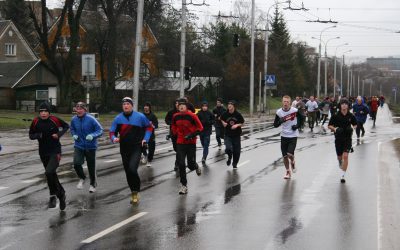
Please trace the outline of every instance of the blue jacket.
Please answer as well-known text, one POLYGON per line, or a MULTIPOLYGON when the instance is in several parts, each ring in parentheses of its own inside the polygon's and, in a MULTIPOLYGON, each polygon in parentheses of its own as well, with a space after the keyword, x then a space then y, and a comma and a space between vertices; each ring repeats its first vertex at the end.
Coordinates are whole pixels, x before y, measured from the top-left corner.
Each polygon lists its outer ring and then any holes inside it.
POLYGON ((97 138, 101 137, 103 133, 103 129, 99 122, 92 116, 88 114, 86 114, 81 118, 75 115, 72 119, 70 129, 72 136, 77 135, 79 139, 75 143, 74 147, 85 150, 93 149, 97 149, 97 138), (93 140, 91 141, 86 140, 86 136, 89 134, 93 136, 93 140))
POLYGON ((356 118, 357 122, 365 123, 367 118, 368 112, 369 114, 369 109, 366 104, 362 103, 362 104, 355 103, 353 106, 353 112, 356 118))

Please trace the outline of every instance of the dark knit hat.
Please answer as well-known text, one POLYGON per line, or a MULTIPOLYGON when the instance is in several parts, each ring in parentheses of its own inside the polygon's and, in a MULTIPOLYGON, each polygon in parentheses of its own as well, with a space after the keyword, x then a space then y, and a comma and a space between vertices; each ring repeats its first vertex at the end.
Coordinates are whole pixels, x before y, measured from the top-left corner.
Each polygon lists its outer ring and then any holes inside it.
POLYGON ((207 101, 203 101, 202 104, 202 106, 208 106, 208 102, 207 101))
POLYGON ((48 102, 44 102, 40 104, 39 107, 39 112, 44 111, 46 111, 50 113, 51 109, 51 107, 49 103, 48 102))
POLYGON ((233 104, 231 105, 236 106, 236 101, 235 100, 232 100, 228 101, 228 104, 233 104))
POLYGON ((222 98, 221 98, 217 98, 217 102, 221 102, 222 104, 223 100, 222 98))
POLYGON ((129 103, 133 106, 133 102, 132 98, 128 97, 124 97, 122 100, 122 103, 128 102, 129 103))
POLYGON ((178 104, 181 105, 182 104, 187 105, 187 100, 185 98, 182 98, 178 99, 178 104))
POLYGON ((82 102, 77 102, 79 103, 76 103, 75 107, 78 108, 78 107, 84 109, 86 111, 87 111, 87 107, 86 103, 82 102))

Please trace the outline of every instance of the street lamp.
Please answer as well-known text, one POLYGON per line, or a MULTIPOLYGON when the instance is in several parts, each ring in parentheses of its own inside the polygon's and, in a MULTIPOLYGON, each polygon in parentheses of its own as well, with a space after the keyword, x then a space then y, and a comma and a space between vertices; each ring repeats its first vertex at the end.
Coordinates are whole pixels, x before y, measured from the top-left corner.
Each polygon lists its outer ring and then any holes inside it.
POLYGON ((340 39, 340 37, 333 37, 335 38, 328 39, 326 43, 325 44, 325 77, 324 88, 325 86, 324 92, 325 98, 328 95, 327 90, 327 75, 328 61, 327 52, 327 48, 329 41, 337 39, 340 39))
MULTIPOLYGON (((345 51, 342 56, 341 71, 341 95, 343 95, 343 67, 345 62, 344 57, 345 59, 345 54, 348 53, 352 52, 352 50, 347 50, 349 51, 345 51)), ((348 80, 348 84, 349 86, 349 82, 348 80)), ((346 94, 348 95, 348 91, 346 94)))
POLYGON ((319 42, 320 40, 319 46, 319 50, 318 65, 317 88, 317 96, 319 99, 320 95, 320 74, 321 58, 321 49, 322 33, 325 31, 331 28, 336 28, 337 26, 335 25, 333 26, 328 27, 324 29, 320 32, 319 42))
MULTIPOLYGON (((289 1, 284 1, 280 2, 277 2, 270 6, 267 12, 266 28, 265 33, 265 41, 264 60, 264 76, 267 75, 268 69, 268 51, 269 33, 268 35, 269 27, 269 13, 272 8, 280 4, 286 3, 289 1)), ((264 99, 263 97, 264 103, 263 108, 267 107, 266 106, 266 86, 264 83, 264 99)))
MULTIPOLYGON (((344 46, 348 45, 348 43, 346 43, 336 46, 334 57, 334 99, 336 96, 336 81, 337 83, 336 74, 336 67, 337 69, 336 65, 337 63, 336 56, 338 48, 344 46)), ((342 76, 341 74, 341 82, 340 87, 341 85, 342 86, 342 76)), ((342 92, 339 93, 342 95, 342 92)), ((342 91, 342 87, 341 88, 342 91)))

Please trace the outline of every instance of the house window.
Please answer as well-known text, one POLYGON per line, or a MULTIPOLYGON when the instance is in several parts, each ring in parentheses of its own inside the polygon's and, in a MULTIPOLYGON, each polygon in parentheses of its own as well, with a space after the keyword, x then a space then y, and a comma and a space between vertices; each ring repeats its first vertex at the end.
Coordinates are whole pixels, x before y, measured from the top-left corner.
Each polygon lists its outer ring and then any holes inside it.
POLYGON ((147 51, 149 49, 148 45, 149 47, 148 40, 144 37, 143 36, 142 43, 142 49, 143 51, 147 51))
POLYGON ((16 56, 16 44, 10 43, 6 43, 5 46, 5 55, 8 56, 16 56))
POLYGON ((49 98, 49 91, 47 90, 36 90, 36 100, 43 100, 47 101, 49 98))
POLYGON ((140 76, 146 78, 150 77, 149 69, 147 64, 143 63, 140 66, 140 76))
POLYGON ((117 62, 116 65, 116 76, 118 77, 122 77, 124 72, 122 64, 119 62, 117 62))

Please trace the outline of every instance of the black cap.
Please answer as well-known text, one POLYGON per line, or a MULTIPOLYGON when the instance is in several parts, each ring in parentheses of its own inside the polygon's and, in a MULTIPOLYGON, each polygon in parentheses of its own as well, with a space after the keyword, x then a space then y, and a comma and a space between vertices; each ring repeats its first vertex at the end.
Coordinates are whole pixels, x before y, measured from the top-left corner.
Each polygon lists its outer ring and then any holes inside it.
POLYGON ((231 105, 236 106, 236 101, 235 100, 232 100, 228 101, 228 104, 233 104, 231 105))
POLYGON ((218 101, 222 103, 223 101, 223 99, 221 98, 217 98, 217 103, 218 101))
POLYGON ((208 106, 208 102, 207 101, 203 101, 202 104, 202 106, 208 106))
POLYGON ((186 105, 187 104, 187 100, 184 98, 180 98, 179 100, 178 98, 178 103, 179 105, 183 104, 186 105))
POLYGON ((51 107, 49 103, 48 102, 44 102, 40 104, 39 107, 39 112, 44 111, 46 111, 50 113, 51 109, 51 107))
POLYGON ((129 103, 133 106, 133 102, 132 98, 128 97, 124 97, 122 100, 122 103, 128 102, 129 103))

